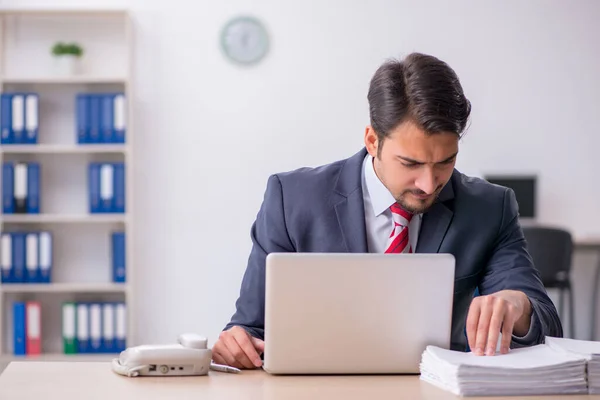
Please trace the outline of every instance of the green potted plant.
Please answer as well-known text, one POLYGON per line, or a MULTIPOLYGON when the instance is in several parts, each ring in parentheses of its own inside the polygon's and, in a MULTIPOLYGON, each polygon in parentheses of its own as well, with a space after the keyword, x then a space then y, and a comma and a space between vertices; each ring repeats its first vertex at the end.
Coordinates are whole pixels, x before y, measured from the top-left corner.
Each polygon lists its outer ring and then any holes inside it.
POLYGON ((78 73, 80 68, 79 69, 80 60, 83 55, 83 48, 78 44, 74 42, 70 43, 62 42, 57 42, 52 47, 51 51, 56 61, 57 67, 57 71, 62 74, 71 75, 78 73))

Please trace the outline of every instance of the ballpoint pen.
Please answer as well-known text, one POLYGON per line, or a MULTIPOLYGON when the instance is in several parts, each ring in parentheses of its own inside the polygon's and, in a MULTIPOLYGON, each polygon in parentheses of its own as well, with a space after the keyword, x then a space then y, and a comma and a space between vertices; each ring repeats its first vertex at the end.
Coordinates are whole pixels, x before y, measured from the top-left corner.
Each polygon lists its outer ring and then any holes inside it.
POLYGON ((219 364, 217 364, 213 362, 211 362, 210 367, 210 369, 215 371, 233 373, 237 373, 241 372, 241 370, 237 368, 225 365, 219 364))

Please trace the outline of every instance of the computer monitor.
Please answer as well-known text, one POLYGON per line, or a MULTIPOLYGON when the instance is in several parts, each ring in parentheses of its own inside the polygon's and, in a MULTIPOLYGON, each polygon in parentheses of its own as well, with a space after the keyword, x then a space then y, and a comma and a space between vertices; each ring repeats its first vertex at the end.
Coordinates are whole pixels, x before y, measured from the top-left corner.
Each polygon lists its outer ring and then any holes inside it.
POLYGON ((514 191, 519 208, 519 214, 521 218, 532 219, 536 217, 536 193, 537 177, 532 175, 490 175, 483 177, 489 182, 510 188, 514 191))

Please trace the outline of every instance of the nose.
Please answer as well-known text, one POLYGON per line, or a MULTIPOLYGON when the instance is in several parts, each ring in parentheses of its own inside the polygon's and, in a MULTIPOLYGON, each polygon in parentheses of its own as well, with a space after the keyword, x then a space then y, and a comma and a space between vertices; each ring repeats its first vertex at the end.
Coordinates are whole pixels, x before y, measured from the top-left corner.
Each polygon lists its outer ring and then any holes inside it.
POLYGON ((437 181, 433 170, 429 168, 425 168, 417 179, 415 183, 416 187, 424 192, 429 195, 435 192, 435 190, 437 187, 436 181, 437 181))

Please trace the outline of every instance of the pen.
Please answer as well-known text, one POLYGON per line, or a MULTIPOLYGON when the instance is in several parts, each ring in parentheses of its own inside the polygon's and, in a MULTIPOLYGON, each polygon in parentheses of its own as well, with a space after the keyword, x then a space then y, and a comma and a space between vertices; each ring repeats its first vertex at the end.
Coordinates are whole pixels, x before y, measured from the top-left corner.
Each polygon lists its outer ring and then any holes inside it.
POLYGON ((213 363, 211 361, 210 369, 215 371, 233 373, 239 373, 240 369, 233 367, 230 366, 213 363))

